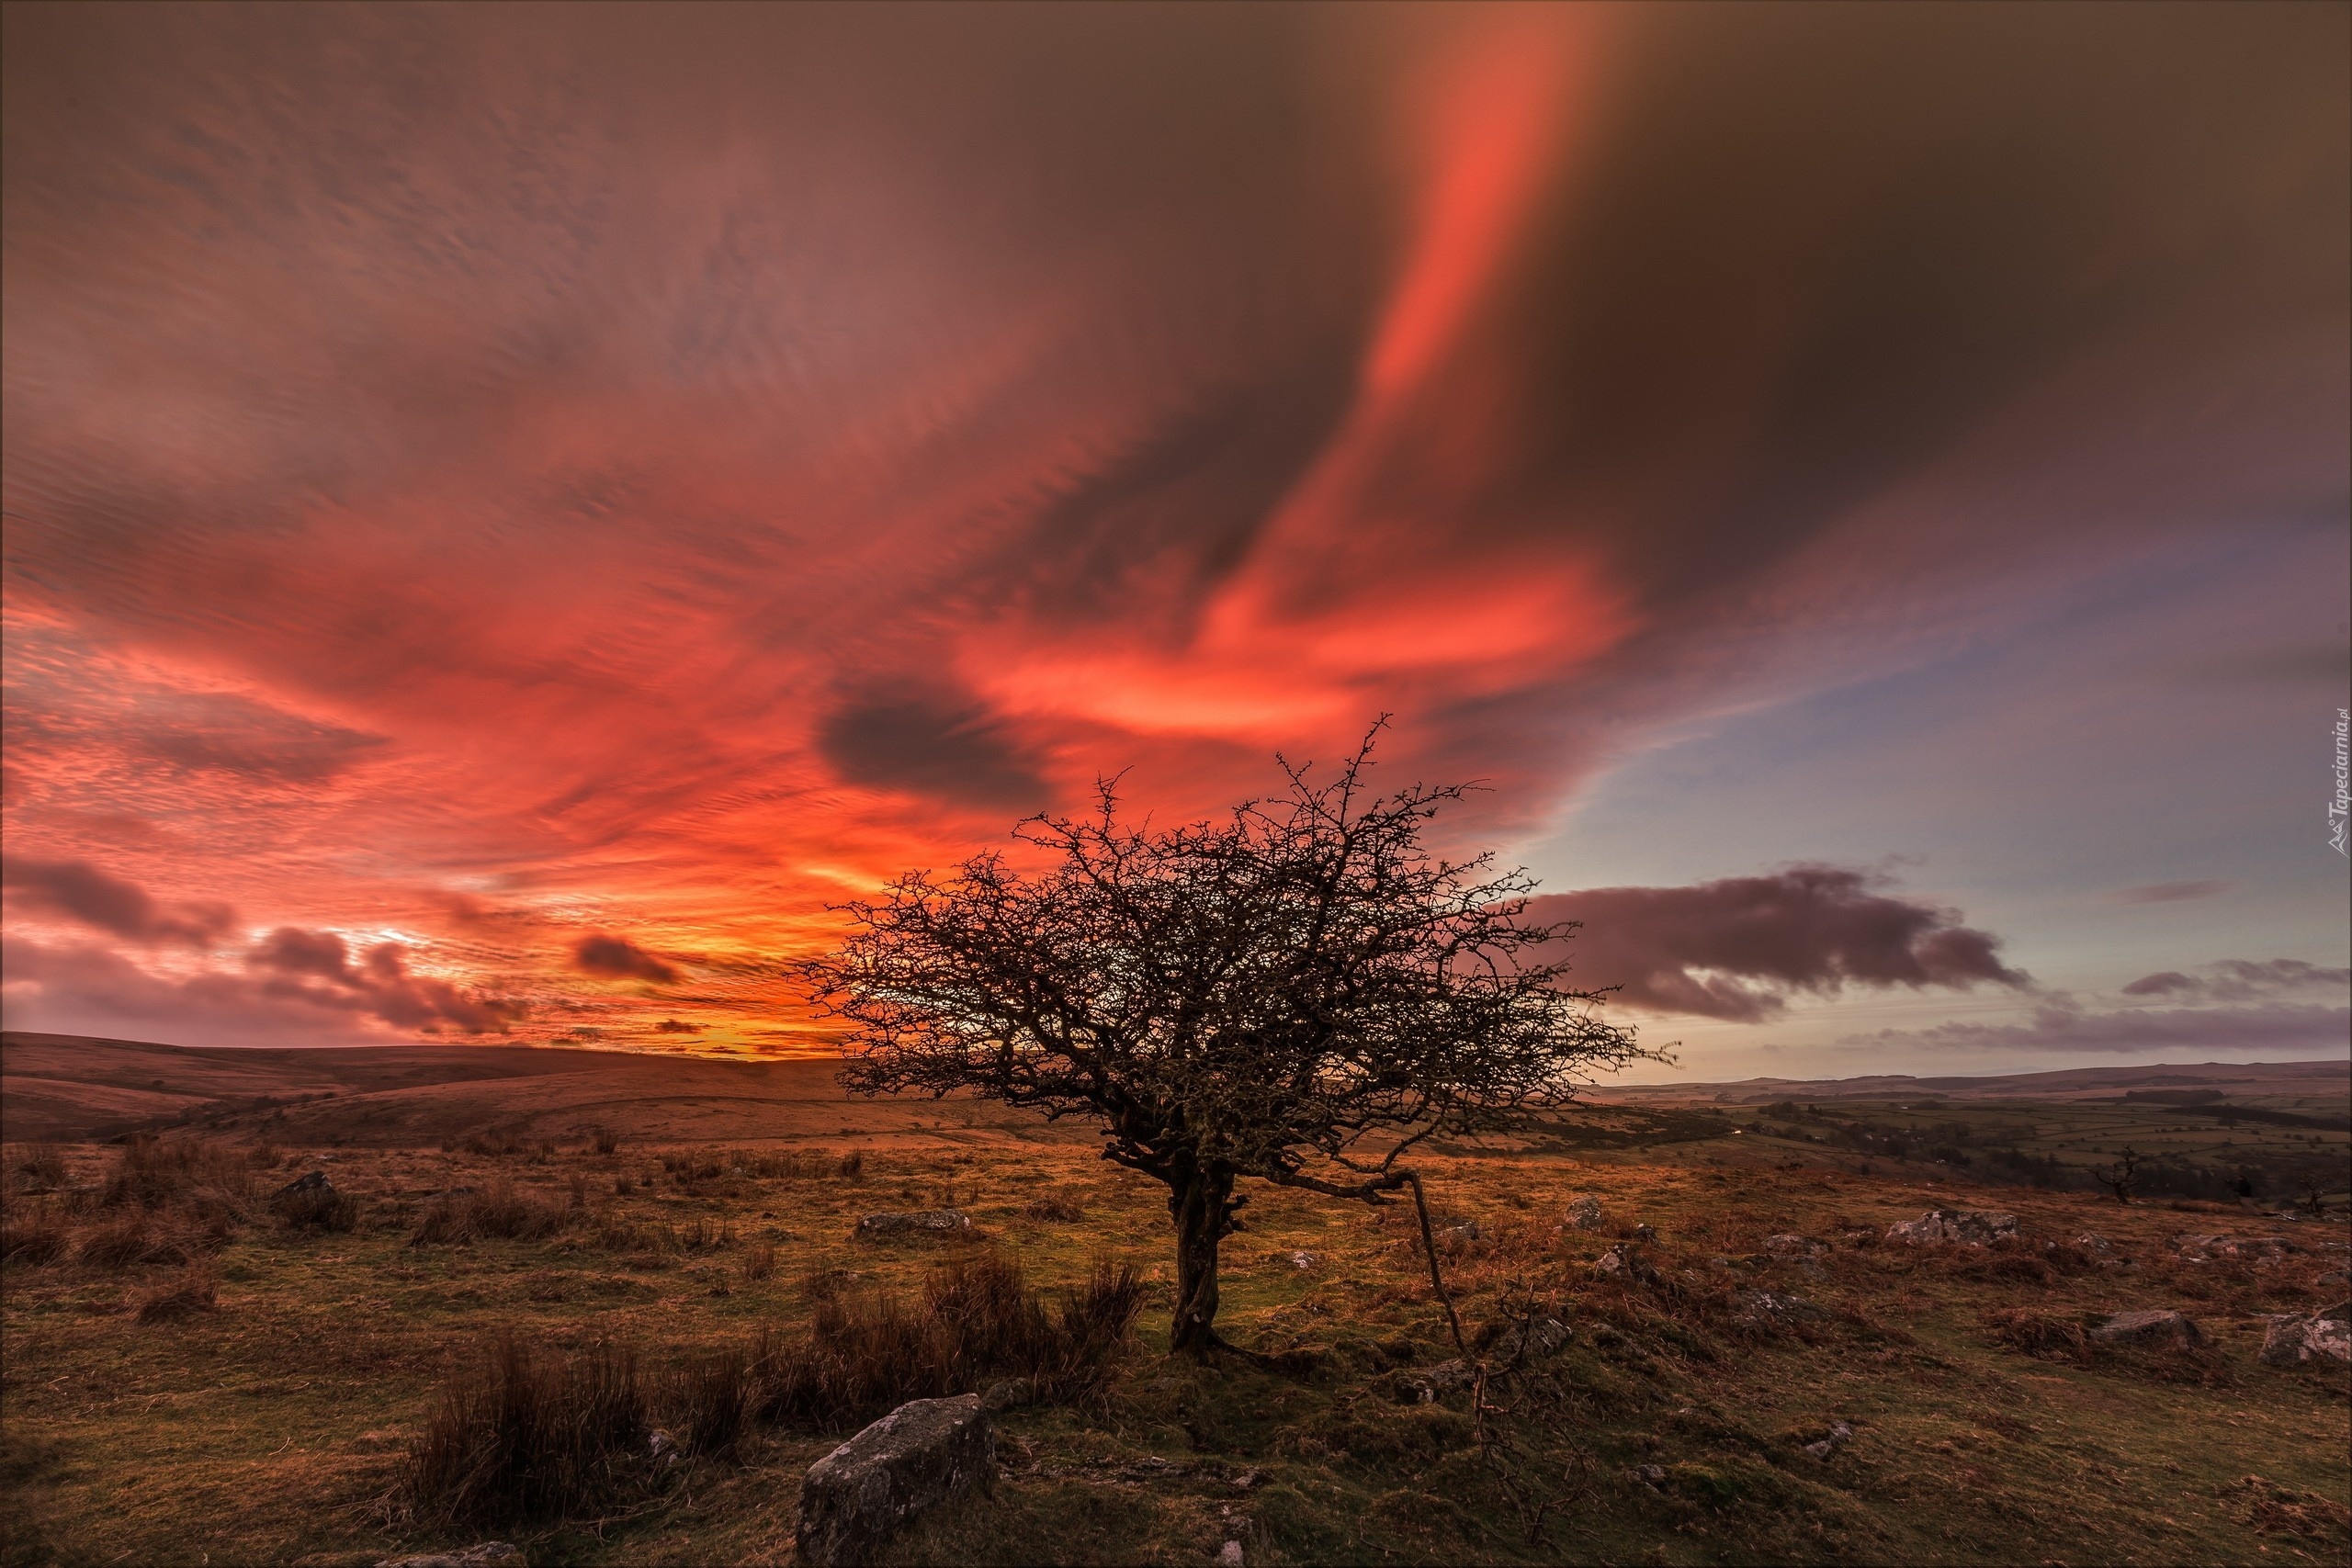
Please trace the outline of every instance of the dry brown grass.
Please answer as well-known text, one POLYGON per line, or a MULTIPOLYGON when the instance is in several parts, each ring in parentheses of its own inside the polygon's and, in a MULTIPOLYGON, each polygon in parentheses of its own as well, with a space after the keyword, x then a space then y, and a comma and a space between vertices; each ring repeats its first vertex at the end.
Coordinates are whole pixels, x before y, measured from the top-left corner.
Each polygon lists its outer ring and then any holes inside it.
POLYGON ((153 1211, 173 1206, 197 1213, 240 1219, 250 1211, 254 1198, 251 1167, 244 1154, 219 1144, 180 1136, 155 1137, 144 1134, 132 1135, 121 1147, 115 1168, 101 1190, 99 1201, 107 1207, 134 1207, 153 1211))
POLYGON ((189 1261, 176 1275, 138 1296, 133 1315, 140 1324, 171 1323, 216 1310, 218 1274, 210 1258, 199 1257, 189 1261))
POLYGON ((58 1205, 46 1200, 32 1203, 12 1202, 0 1211, 0 1261, 39 1267, 54 1263, 67 1253, 70 1233, 58 1205))
POLYGON ((648 1393, 633 1351, 600 1343, 571 1356, 536 1351, 511 1332, 495 1336, 476 1363, 453 1372, 401 1466, 393 1500, 396 1516, 426 1526, 486 1528, 544 1519, 592 1517, 641 1492, 651 1478, 646 1442, 651 1420, 648 1393))
POLYGON ((412 1246, 463 1244, 483 1239, 534 1240, 549 1237, 565 1228, 570 1217, 565 1211, 518 1190, 509 1179, 501 1176, 479 1191, 445 1194, 435 1199, 421 1217, 410 1241, 412 1246))

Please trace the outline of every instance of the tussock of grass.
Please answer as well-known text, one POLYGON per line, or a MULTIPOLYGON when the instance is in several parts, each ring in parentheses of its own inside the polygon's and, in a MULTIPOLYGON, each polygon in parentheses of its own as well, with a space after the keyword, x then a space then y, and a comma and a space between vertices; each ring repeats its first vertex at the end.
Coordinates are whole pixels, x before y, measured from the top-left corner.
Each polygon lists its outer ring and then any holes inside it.
POLYGON ((481 1191, 442 1195, 426 1209, 412 1236, 411 1246, 461 1244, 481 1239, 534 1240, 549 1237, 564 1228, 569 1217, 564 1210, 518 1190, 509 1179, 501 1177, 481 1191))
POLYGON ((66 1254, 70 1234, 55 1204, 46 1201, 31 1204, 11 1204, 0 1212, 0 1261, 39 1267, 54 1263, 66 1254))
POLYGON ((101 1190, 100 1202, 107 1207, 134 1207, 153 1211, 171 1206, 209 1214, 241 1217, 253 1204, 254 1186, 250 1165, 243 1154, 220 1145, 185 1137, 156 1137, 141 1134, 132 1136, 122 1145, 116 1168, 101 1190))
POLYGON ((810 1330, 803 1342, 770 1351, 760 1412, 769 1419, 832 1427, 870 1419, 906 1400, 967 1392, 998 1376, 1026 1377, 1041 1395, 1075 1399, 1098 1389, 1118 1354, 1130 1343, 1144 1289, 1134 1265, 1098 1261, 1085 1285, 1065 1291, 1051 1303, 1027 1285, 1019 1263, 1000 1254, 977 1253, 947 1260, 929 1272, 918 1302, 887 1292, 844 1292, 827 1281, 816 1296, 810 1330))
POLYGON ((209 1258, 198 1258, 188 1263, 176 1276, 139 1296, 134 1315, 140 1324, 171 1323, 217 1309, 217 1273, 209 1258))
POLYGON ((423 1432, 407 1452, 397 1483, 394 1510, 410 1522, 438 1527, 492 1527, 538 1520, 594 1516, 642 1492, 650 1477, 646 1443, 651 1421, 648 1392, 633 1351, 600 1344, 571 1356, 536 1351, 511 1332, 494 1337, 477 1365, 460 1369, 445 1386, 423 1432))
POLYGON ((143 1211, 134 1211, 98 1224, 83 1234, 77 1252, 78 1262, 103 1270, 118 1270, 143 1265, 168 1265, 187 1263, 196 1252, 186 1235, 160 1224, 143 1211))
POLYGON ((359 1206, 350 1195, 328 1187, 311 1189, 281 1192, 271 1199, 270 1208, 286 1230, 349 1233, 356 1226, 359 1206))

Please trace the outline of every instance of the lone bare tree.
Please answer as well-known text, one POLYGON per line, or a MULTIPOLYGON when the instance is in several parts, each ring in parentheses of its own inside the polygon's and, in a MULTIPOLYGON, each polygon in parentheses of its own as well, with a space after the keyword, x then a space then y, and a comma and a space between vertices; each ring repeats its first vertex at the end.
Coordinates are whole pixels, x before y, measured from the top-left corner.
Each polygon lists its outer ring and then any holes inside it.
POLYGON ((2119 1203, 2130 1205, 2136 1191, 2139 1157, 2131 1146, 2127 1145, 2121 1151, 2120 1158, 2107 1169, 2093 1172, 2094 1179, 2108 1189, 2119 1203))
POLYGON ((1244 1177, 1376 1204, 1419 1179, 1399 1158, 1422 1140, 1493 1129, 1526 1111, 1570 1102, 1582 1075, 1654 1055, 1589 1010, 1602 996, 1565 986, 1566 963, 1539 951, 1574 928, 1522 920, 1530 876, 1494 871, 1489 856, 1452 863, 1423 850, 1423 825, 1469 787, 1416 785, 1373 798, 1365 783, 1378 726, 1328 783, 1285 762, 1287 794, 1235 807, 1225 818, 1159 830, 1125 824, 1110 784, 1091 818, 1034 817, 1014 829, 1043 865, 1026 875, 995 852, 973 858, 946 878, 910 871, 876 901, 847 905, 854 930, 841 948, 801 971, 820 1006, 854 1023, 842 1080, 854 1092, 956 1091, 1100 1123, 1105 1157, 1165 1182, 1177 1235, 1178 1279, 1170 1348, 1201 1355, 1225 1345, 1216 1331, 1219 1242, 1238 1226, 1244 1177))

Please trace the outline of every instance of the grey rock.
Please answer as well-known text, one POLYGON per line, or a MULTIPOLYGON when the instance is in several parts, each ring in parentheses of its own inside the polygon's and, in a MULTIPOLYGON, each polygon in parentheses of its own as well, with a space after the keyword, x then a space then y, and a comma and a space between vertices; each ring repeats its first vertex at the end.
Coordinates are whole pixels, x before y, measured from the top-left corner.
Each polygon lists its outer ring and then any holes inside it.
POLYGON ((1244 1557, 1242 1543, 1236 1540, 1229 1540, 1224 1542, 1216 1559, 1221 1568, 1243 1568, 1244 1557))
POLYGON ((2144 1310, 2117 1314, 2087 1330, 2090 1338, 2108 1343, 2149 1345, 2176 1344, 2197 1345, 2204 1342, 2204 1337, 2193 1319, 2177 1311, 2144 1310))
POLYGON ((944 1235, 960 1233, 971 1229, 971 1220, 961 1212, 950 1209, 868 1214, 858 1220, 856 1235, 865 1237, 909 1235, 944 1235))
POLYGON ((1657 1273, 1655 1266, 1638 1243, 1623 1242, 1604 1251, 1592 1266, 1596 1277, 1614 1279, 1626 1282, 1648 1283, 1657 1280, 1657 1273))
POLYGON ((1842 1421, 1833 1422, 1825 1438, 1803 1445, 1804 1450, 1816 1459, 1826 1461, 1839 1448, 1851 1439, 1853 1433, 1849 1425, 1842 1421))
POLYGON ((504 1541, 489 1541, 456 1551, 379 1559, 374 1568, 526 1568, 525 1557, 519 1549, 504 1541))
POLYGON ((992 1413, 1030 1405, 1037 1402, 1037 1391, 1033 1380, 1024 1377, 1001 1379, 993 1383, 981 1396, 983 1407, 992 1413))
POLYGON ((2262 1364, 2277 1367, 2301 1365, 2318 1359, 2352 1360, 2352 1303, 2340 1303, 2307 1314, 2280 1314, 2272 1316, 2259 1358, 2262 1364))
POLYGON ((313 1193, 328 1193, 336 1190, 325 1172, 313 1170, 281 1187, 276 1196, 282 1198, 310 1195, 313 1193))
POLYGON ((669 1463, 676 1462, 679 1456, 679 1446, 672 1435, 666 1431, 656 1429, 650 1435, 649 1440, 649 1454, 654 1461, 669 1463))
POLYGON ((1557 1318, 1543 1317, 1525 1323, 1516 1323, 1498 1338, 1495 1348, 1498 1355, 1506 1361, 1523 1358, 1531 1359, 1544 1358, 1555 1354, 1570 1341, 1572 1335, 1567 1325, 1557 1318))
POLYGON ((1469 1387, 1476 1382, 1476 1369, 1467 1360, 1454 1359, 1425 1370, 1396 1372, 1391 1379, 1391 1391, 1399 1403, 1432 1403, 1448 1393, 1469 1387))
POLYGON ((1647 1224, 1640 1224, 1634 1228, 1630 1239, 1642 1243, 1654 1243, 1658 1235, 1654 1226, 1647 1224))
POLYGON ((1826 1250, 1825 1244, 1813 1238, 1794 1234, 1781 1234, 1766 1237, 1765 1253, 1776 1257, 1815 1257, 1826 1250))
POLYGON ((1474 1219, 1439 1227, 1436 1234, 1440 1239, 1459 1244, 1477 1242, 1483 1239, 1483 1231, 1478 1222, 1474 1219))
POLYGON ((813 1464, 804 1479, 797 1539, 799 1560, 814 1568, 838 1568, 869 1562, 908 1522, 975 1487, 988 1487, 995 1475, 995 1434, 978 1394, 910 1402, 873 1424, 813 1464))
POLYGON ((1646 1463, 1633 1467, 1629 1472, 1634 1479, 1641 1483, 1654 1487, 1661 1485, 1667 1478, 1667 1472, 1663 1466, 1653 1463, 1646 1463))
POLYGON ((1911 1245, 1947 1243, 1982 1247, 1996 1239, 2017 1235, 2018 1223, 2015 1214, 1983 1211, 1938 1209, 1925 1212, 1918 1220, 1893 1224, 1885 1234, 1888 1240, 1911 1245))
POLYGON ((1311 1269, 1316 1267, 1317 1259, 1312 1252, 1297 1251, 1290 1255, 1289 1261, 1295 1269, 1302 1270, 1311 1269))
POLYGON ((2193 1261, 2233 1260, 2260 1265, 2278 1262, 2297 1248, 2282 1236, 2239 1236, 2225 1235, 2183 1235, 2173 1239, 2177 1250, 2183 1258, 2193 1261))
POLYGON ((1822 1320, 1829 1314, 1808 1299, 1793 1293, 1758 1290, 1740 1292, 1739 1299, 1742 1307, 1741 1317, 1748 1321, 1783 1326, 1798 1323, 1822 1320))
POLYGON ((1599 1200, 1595 1195, 1586 1194, 1574 1199, 1566 1207, 1564 1220, 1568 1227, 1587 1232, 1600 1230, 1604 1222, 1603 1209, 1599 1200))

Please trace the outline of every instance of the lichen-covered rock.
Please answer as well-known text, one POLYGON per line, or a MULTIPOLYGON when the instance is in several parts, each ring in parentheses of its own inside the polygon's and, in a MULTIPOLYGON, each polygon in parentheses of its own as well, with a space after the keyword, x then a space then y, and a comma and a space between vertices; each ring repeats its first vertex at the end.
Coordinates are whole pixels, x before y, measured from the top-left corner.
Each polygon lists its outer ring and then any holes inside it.
POLYGON ((840 1568, 869 1562, 909 1521, 976 1486, 988 1486, 995 1472, 995 1435, 979 1394, 910 1402, 874 1423, 811 1466, 804 1481, 797 1538, 799 1560, 814 1568, 840 1568))
POLYGON ((857 1224, 856 1234, 863 1237, 910 1235, 950 1235, 967 1231, 972 1227, 970 1219, 959 1211, 944 1209, 929 1211, 865 1214, 857 1224))
POLYGON ((2194 1320, 2177 1311, 2145 1310, 2117 1314, 2086 1330, 2090 1338, 2108 1343, 2143 1345, 2201 1345, 2205 1337, 2194 1320))
POLYGON ((2352 1360, 2352 1303, 2341 1303, 2307 1314, 2283 1314, 2272 1316, 2259 1359, 2263 1364, 2272 1366, 2298 1366, 2318 1359, 2352 1360))
POLYGON ((509 1542, 489 1541, 457 1551, 380 1559, 374 1568, 526 1568, 526 1559, 521 1551, 509 1542))
POLYGON ((2196 1261, 2228 1259, 2261 1265, 2278 1262, 2296 1248, 2283 1237, 2267 1235, 2244 1237, 2225 1235, 2183 1235, 2175 1238, 2174 1245, 2182 1258, 2196 1261))
POLYGON ((1825 1243, 1798 1234, 1781 1234, 1766 1237, 1765 1252, 1775 1257, 1815 1257, 1826 1250, 1825 1243))
POLYGON ((1474 1364, 1456 1358, 1426 1370, 1396 1372, 1391 1379, 1391 1391, 1400 1404, 1432 1403, 1447 1394, 1472 1386, 1477 1374, 1474 1364))
POLYGON ((1655 1281, 1657 1277, 1657 1269, 1640 1245, 1631 1241, 1622 1243, 1606 1250, 1594 1264, 1593 1270, 1597 1277, 1614 1279, 1630 1283, 1646 1283, 1655 1281))
POLYGON ((1566 1208, 1565 1222, 1569 1228, 1589 1232, 1600 1230, 1604 1223, 1603 1208, 1598 1198, 1590 1193, 1575 1198, 1566 1208))
POLYGON ((1894 1223, 1885 1234, 1889 1241, 1915 1245, 1947 1243, 1982 1247, 2000 1238, 2016 1236, 2018 1222, 2014 1214, 1984 1211, 1938 1209, 1924 1213, 1918 1220, 1894 1223))
POLYGON ((1654 1226, 1647 1224, 1641 1224, 1634 1226, 1630 1235, 1630 1239, 1643 1243, 1654 1243, 1657 1239, 1657 1234, 1654 1226))

